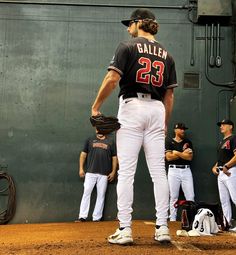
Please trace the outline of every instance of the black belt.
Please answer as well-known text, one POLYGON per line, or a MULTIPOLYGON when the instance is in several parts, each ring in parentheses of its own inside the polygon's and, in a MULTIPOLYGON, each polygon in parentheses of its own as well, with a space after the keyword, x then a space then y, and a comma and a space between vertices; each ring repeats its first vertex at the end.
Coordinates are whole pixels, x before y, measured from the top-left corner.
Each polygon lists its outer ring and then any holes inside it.
POLYGON ((124 94, 122 96, 123 100, 124 99, 136 97, 137 99, 138 97, 137 93, 146 94, 147 94, 151 95, 151 99, 153 99, 161 101, 161 100, 160 96, 153 94, 149 93, 135 92, 132 92, 124 94))
POLYGON ((175 165, 171 164, 173 165, 169 165, 169 167, 174 168, 172 167, 184 169, 186 168, 189 168, 191 166, 187 165, 175 165))

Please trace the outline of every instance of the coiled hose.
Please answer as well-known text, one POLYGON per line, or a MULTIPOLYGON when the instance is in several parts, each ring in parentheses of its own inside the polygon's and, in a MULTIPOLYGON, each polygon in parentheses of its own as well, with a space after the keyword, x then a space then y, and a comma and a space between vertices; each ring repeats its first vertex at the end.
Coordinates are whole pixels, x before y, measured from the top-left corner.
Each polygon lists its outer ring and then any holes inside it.
POLYGON ((14 216, 16 208, 16 191, 14 182, 11 176, 4 172, 0 172, 0 194, 0 198, 2 201, 1 197, 4 196, 8 196, 7 207, 8 208, 4 208, 1 212, 2 208, 0 208, 0 225, 7 224, 14 216), (2 184, 1 183, 4 183, 3 179, 7 181, 7 187, 1 188, 2 184))

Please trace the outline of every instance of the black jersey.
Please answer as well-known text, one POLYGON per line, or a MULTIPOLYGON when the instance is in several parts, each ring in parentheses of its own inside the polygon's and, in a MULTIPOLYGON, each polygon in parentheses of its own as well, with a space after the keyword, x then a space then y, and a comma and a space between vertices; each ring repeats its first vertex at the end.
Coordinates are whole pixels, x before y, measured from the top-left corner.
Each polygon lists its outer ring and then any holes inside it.
MULTIPOLYGON (((167 138, 166 141, 165 146, 166 152, 175 150, 181 152, 182 152, 188 148, 193 149, 192 142, 188 139, 184 138, 181 142, 177 142, 173 139, 167 138)), ((180 158, 179 159, 171 161, 168 161, 168 164, 183 165, 189 165, 190 163, 190 161, 180 158)))
POLYGON ((163 99, 165 93, 167 88, 172 88, 177 87, 175 64, 173 59, 163 46, 154 40, 149 40, 143 37, 137 37, 128 41, 120 43, 110 64, 107 70, 115 70, 121 75, 119 96, 136 92, 153 94, 157 98, 163 99))
POLYGON ((102 140, 97 138, 98 137, 93 137, 87 139, 84 145, 83 152, 87 153, 86 164, 86 172, 92 173, 96 173, 104 175, 108 175, 111 172, 112 168, 112 157, 117 155, 116 154, 116 147, 114 141, 110 138, 106 138, 102 140))
POLYGON ((236 135, 231 135, 233 136, 227 137, 227 138, 222 140, 219 145, 218 150, 218 166, 223 166, 225 164, 229 161, 230 161, 232 157, 233 157, 236 150, 236 135))

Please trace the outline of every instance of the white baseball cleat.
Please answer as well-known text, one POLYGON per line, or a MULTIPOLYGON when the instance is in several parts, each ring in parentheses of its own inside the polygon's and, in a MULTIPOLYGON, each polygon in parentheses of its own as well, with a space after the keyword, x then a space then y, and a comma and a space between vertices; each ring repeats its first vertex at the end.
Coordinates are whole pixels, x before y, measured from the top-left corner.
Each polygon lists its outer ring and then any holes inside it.
POLYGON ((229 227, 229 232, 234 232, 235 234, 236 230, 236 227, 231 227, 230 229, 229 227))
POLYGON ((167 243, 171 242, 171 239, 169 233, 169 228, 167 226, 163 225, 161 226, 157 229, 155 229, 155 237, 154 237, 156 241, 159 241, 161 243, 167 243))
POLYGON ((122 230, 119 229, 118 228, 114 234, 109 236, 108 238, 108 242, 112 244, 117 244, 124 245, 131 244, 133 243, 132 232, 131 228, 129 227, 127 227, 122 230))

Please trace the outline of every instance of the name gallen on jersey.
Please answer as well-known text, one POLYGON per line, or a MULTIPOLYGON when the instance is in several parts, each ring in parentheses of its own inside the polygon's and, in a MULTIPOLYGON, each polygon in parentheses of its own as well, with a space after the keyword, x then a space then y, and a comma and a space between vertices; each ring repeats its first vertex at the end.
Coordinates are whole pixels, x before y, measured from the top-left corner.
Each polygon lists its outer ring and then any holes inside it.
POLYGON ((157 56, 161 58, 166 59, 167 57, 168 52, 160 47, 158 47, 155 45, 150 45, 152 44, 147 45, 146 43, 140 44, 142 43, 137 43, 137 48, 139 53, 146 53, 148 54, 157 56))

